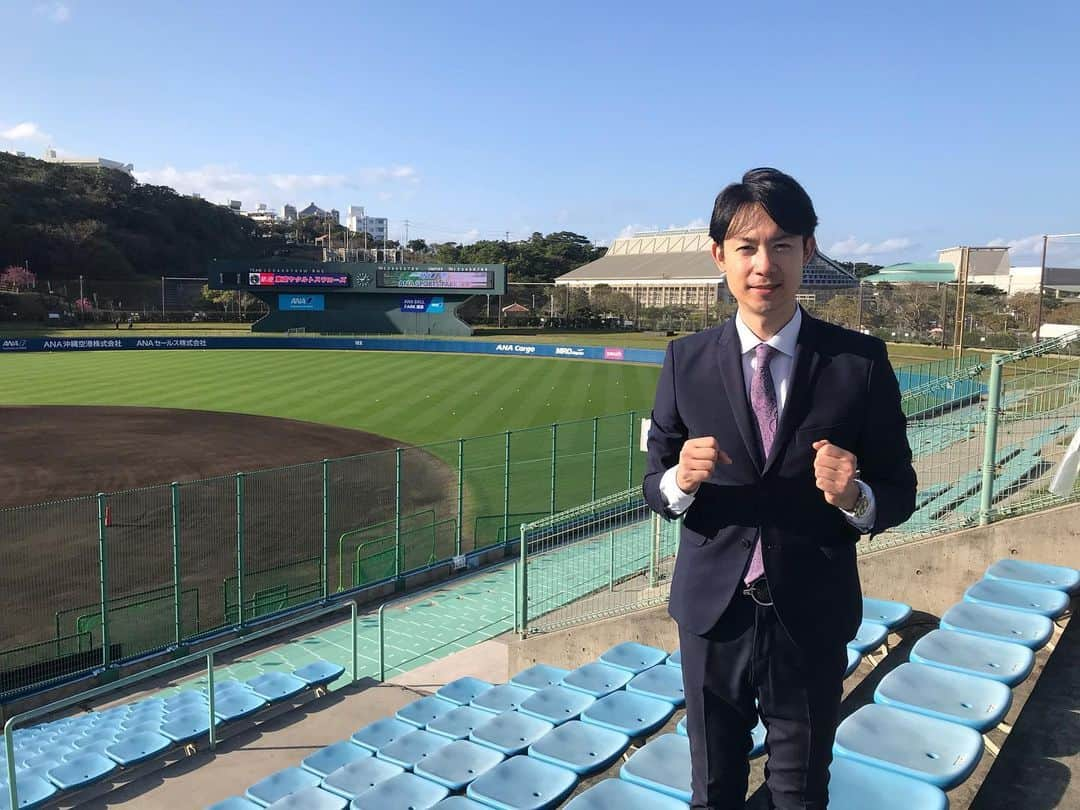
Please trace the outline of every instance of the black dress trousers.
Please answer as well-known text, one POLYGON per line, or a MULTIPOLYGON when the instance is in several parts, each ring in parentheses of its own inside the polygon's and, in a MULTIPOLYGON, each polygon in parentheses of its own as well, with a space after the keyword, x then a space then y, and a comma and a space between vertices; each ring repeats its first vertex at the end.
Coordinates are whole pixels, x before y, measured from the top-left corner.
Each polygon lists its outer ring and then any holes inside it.
POLYGON ((751 731, 760 715, 766 727, 766 784, 771 796, 771 806, 780 810, 826 810, 828 799, 828 774, 847 661, 845 646, 834 643, 800 651, 782 626, 773 607, 758 605, 751 597, 738 593, 715 626, 704 636, 679 630, 692 768, 693 810, 736 810, 744 807, 748 783, 751 731))

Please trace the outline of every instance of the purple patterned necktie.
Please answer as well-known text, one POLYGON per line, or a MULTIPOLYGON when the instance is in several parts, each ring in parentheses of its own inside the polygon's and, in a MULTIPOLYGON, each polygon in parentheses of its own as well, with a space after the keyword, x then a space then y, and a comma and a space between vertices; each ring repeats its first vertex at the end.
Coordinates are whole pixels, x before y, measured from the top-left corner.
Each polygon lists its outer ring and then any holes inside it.
MULTIPOLYGON (((756 365, 750 388, 750 401, 757 423, 763 451, 763 457, 767 459, 771 449, 777 426, 777 398, 770 368, 771 361, 778 350, 765 343, 760 343, 755 347, 756 365)), ((764 574, 760 534, 759 532, 748 568, 744 576, 744 583, 749 584, 764 574)))

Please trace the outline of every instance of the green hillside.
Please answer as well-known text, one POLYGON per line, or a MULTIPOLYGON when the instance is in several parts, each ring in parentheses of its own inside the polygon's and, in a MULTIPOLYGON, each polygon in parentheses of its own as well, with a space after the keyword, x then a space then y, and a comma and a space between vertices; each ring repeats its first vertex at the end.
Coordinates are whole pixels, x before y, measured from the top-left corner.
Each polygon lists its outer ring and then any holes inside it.
POLYGON ((259 256, 271 249, 266 241, 253 238, 253 223, 225 209, 202 200, 185 197, 165 186, 143 185, 123 172, 61 165, 0 152, 0 267, 28 263, 40 282, 80 277, 116 281, 144 278, 156 280, 161 276, 205 276, 206 262, 213 257, 259 256))

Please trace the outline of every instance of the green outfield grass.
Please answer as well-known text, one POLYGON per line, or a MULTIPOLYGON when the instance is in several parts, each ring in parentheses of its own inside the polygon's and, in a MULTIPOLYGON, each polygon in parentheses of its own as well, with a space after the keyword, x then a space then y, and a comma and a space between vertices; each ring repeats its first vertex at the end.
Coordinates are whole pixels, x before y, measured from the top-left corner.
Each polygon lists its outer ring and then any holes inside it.
POLYGON ((9 355, 0 359, 3 371, 0 400, 4 404, 131 405, 249 413, 331 424, 390 436, 411 445, 650 408, 658 367, 554 359, 483 357, 434 354, 303 351, 216 351, 110 352, 9 355))

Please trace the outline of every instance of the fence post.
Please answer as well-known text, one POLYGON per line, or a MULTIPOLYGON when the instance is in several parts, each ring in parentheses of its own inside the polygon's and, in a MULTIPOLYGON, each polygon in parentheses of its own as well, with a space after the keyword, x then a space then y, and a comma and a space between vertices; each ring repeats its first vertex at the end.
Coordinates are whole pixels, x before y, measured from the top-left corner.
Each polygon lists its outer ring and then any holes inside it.
POLYGON ((401 588, 401 578, 403 555, 401 545, 401 490, 402 468, 402 448, 396 448, 395 453, 395 528, 394 532, 395 542, 395 590, 401 588))
POLYGON ((244 473, 239 471, 236 475, 236 541, 237 565, 238 627, 242 628, 244 621, 243 611, 244 607, 244 473))
POLYGON ((631 410, 629 414, 628 451, 627 485, 626 489, 630 490, 634 488, 633 477, 633 465, 635 446, 635 411, 631 410))
POLYGON ((460 555, 462 551, 463 497, 464 479, 464 438, 458 438, 458 486, 457 509, 457 523, 455 543, 455 555, 460 555))
POLYGON ((663 524, 660 515, 652 513, 652 538, 650 556, 649 583, 649 587, 656 588, 658 581, 658 570, 660 555, 660 548, 663 524))
POLYGON ((999 409, 1002 384, 1002 355, 994 354, 991 359, 991 366, 985 426, 984 449, 979 519, 979 525, 987 525, 990 521, 993 503, 999 409))
POLYGON ((508 429, 505 433, 504 468, 504 512, 503 529, 504 545, 509 548, 509 519, 510 497, 510 450, 511 434, 508 429))
POLYGON ((550 505, 550 514, 554 515, 556 511, 556 486, 557 464, 557 423, 551 424, 551 482, 550 505))
POLYGON ((377 614, 378 648, 379 683, 385 683, 385 643, 384 620, 385 603, 380 605, 377 614))
POLYGON ((212 650, 207 653, 207 686, 209 721, 209 737, 208 741, 210 750, 216 750, 216 727, 215 704, 214 662, 215 658, 214 653, 212 650))
POLYGON ((174 615, 175 643, 178 649, 182 644, 183 638, 182 615, 182 598, 180 556, 181 531, 180 526, 180 494, 178 482, 172 482, 171 487, 171 504, 173 559, 174 615))
POLYGON ((520 532, 519 564, 520 610, 520 634, 523 639, 528 635, 528 606, 527 602, 528 594, 527 559, 527 545, 525 524, 522 524, 520 532))
POLYGON ((520 606, 519 602, 520 596, 519 565, 519 561, 515 561, 513 566, 514 578, 514 632, 520 632, 520 606))
POLYGON ((329 459, 324 458, 322 462, 322 504, 323 508, 322 515, 322 557, 321 562, 322 596, 324 600, 328 598, 329 589, 328 580, 328 553, 330 516, 329 515, 330 506, 329 483, 329 459))
POLYGON ((106 494, 99 492, 97 496, 99 559, 100 618, 101 624, 102 652, 102 666, 107 669, 111 659, 108 608, 108 571, 106 511, 108 507, 106 494))
POLYGON ((598 453, 598 417, 594 416, 592 422, 592 452, 591 457, 592 461, 591 478, 591 501, 597 500, 597 475, 598 453))
POLYGON ((614 592, 615 574, 615 531, 611 530, 609 533, 609 592, 614 592))

